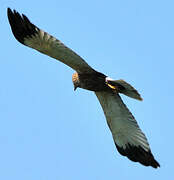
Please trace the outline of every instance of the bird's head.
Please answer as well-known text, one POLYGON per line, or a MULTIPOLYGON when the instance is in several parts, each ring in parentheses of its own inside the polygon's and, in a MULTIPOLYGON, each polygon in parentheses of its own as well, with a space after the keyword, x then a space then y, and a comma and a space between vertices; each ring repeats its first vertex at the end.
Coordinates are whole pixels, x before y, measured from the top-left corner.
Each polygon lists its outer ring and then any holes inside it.
POLYGON ((79 86, 80 88, 80 82, 79 77, 77 72, 72 75, 72 79, 74 87, 74 92, 79 86))

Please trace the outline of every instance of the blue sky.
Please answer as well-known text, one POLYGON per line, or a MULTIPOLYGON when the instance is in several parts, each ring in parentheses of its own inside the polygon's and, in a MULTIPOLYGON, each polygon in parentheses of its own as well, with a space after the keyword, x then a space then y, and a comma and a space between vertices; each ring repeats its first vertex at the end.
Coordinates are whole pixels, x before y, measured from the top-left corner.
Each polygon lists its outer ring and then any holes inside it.
POLYGON ((0 179, 7 180, 55 180, 59 179, 84 180, 98 180, 132 179, 136 180, 153 179, 173 179, 173 153, 174 149, 173 132, 174 123, 173 118, 173 95, 174 87, 173 83, 174 71, 174 2, 169 0, 163 1, 158 0, 150 1, 126 0, 122 1, 112 0, 64 1, 55 0, 45 1, 1 0, 0 5, 1 38, 0 69, 0 160, 0 179), (34 24, 58 38, 84 58, 91 66, 115 79, 123 79, 130 83, 138 89, 144 99, 142 103, 124 96, 122 98, 134 115, 149 141, 153 154, 162 166, 157 170, 150 167, 144 167, 138 163, 134 163, 119 154, 115 147, 102 110, 94 94, 85 90, 79 89, 74 93, 71 78, 73 70, 61 63, 24 46, 20 44, 14 39, 9 26, 6 13, 7 6, 27 15, 34 24))

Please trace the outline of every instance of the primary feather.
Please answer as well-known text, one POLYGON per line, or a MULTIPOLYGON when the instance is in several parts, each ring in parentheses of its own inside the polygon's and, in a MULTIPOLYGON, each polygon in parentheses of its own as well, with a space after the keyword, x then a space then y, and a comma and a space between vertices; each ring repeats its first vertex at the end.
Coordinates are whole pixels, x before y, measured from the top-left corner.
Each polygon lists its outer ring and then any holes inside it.
POLYGON ((21 16, 18 12, 14 11, 16 10, 12 11, 9 7, 8 10, 8 17, 11 27, 13 33, 16 39, 21 43, 38 51, 42 53, 52 57, 56 59, 69 66, 78 72, 82 73, 84 72, 89 73, 94 71, 82 58, 69 48, 65 46, 62 42, 46 32, 45 32, 30 22, 30 20, 24 15, 21 16))
POLYGON ((15 37, 19 42, 40 52, 56 59, 69 66, 78 72, 73 75, 73 81, 75 89, 78 87, 94 91, 99 100, 104 112, 116 146, 118 150, 123 156, 127 156, 130 160, 141 163, 146 166, 151 166, 156 168, 160 166, 158 162, 154 158, 151 152, 147 139, 144 134, 139 127, 135 119, 121 99, 118 93, 122 93, 131 97, 141 100, 140 94, 129 84, 122 80, 113 80, 107 77, 103 74, 96 71, 87 64, 82 58, 69 48, 65 46, 62 42, 57 39, 39 28, 30 22, 30 20, 24 15, 20 15, 19 13, 8 8, 8 17, 11 27, 13 33, 15 37))
POLYGON ((112 133, 113 138, 116 146, 121 155, 127 156, 130 160, 137 162, 141 162, 140 163, 146 166, 151 166, 155 168, 160 167, 159 163, 155 160, 152 154, 146 137, 139 127, 135 119, 131 113, 121 99, 119 95, 111 91, 105 91, 101 92, 95 92, 96 95, 101 105, 107 120, 107 123, 112 133))

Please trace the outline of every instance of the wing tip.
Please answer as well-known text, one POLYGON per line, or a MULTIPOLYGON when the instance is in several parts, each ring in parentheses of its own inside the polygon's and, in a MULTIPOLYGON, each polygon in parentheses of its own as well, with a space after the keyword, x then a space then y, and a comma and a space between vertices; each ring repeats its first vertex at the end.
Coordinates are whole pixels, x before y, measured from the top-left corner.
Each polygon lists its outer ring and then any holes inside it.
POLYGON ((29 21, 29 20, 24 14, 20 15, 16 10, 11 10, 8 6, 7 10, 7 14, 8 18, 11 28, 12 31, 14 36, 15 36, 16 40, 25 45, 25 41, 24 43, 25 38, 30 37, 36 33, 37 33, 36 29, 37 27, 29 21))
POLYGON ((153 155, 149 149, 149 151, 145 151, 141 146, 133 146, 129 144, 127 145, 125 149, 121 147, 116 144, 117 149, 121 155, 126 156, 132 161, 141 163, 142 165, 147 166, 153 166, 151 167, 156 168, 160 167, 160 164, 155 160, 153 155))
POLYGON ((136 98, 134 98, 140 101, 143 101, 143 99, 140 95, 136 98))

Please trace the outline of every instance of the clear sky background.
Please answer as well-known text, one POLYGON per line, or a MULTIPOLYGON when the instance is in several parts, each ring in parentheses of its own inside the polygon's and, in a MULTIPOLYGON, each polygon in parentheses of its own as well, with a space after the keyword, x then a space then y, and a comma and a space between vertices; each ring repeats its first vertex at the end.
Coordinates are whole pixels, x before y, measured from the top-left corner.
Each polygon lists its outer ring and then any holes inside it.
POLYGON ((148 0, 144 1, 134 0, 90 0, 86 1, 74 0, 47 0, 43 1, 39 0, 0 0, 1 44, 0 67, 0 180, 106 180, 125 179, 144 180, 150 179, 167 180, 173 179, 174 162, 174 120, 173 116, 174 108, 173 104, 174 100, 173 94, 174 90, 173 80, 174 74, 174 0, 148 0), (6 12, 7 6, 27 15, 34 24, 58 38, 84 58, 90 65, 114 79, 124 79, 138 89, 144 99, 142 103, 124 96, 122 98, 134 115, 149 141, 153 154, 160 164, 161 168, 155 169, 132 162, 118 153, 116 149, 100 105, 94 93, 81 89, 74 92, 71 77, 74 71, 65 65, 51 58, 18 43, 13 36, 7 18, 6 12))

